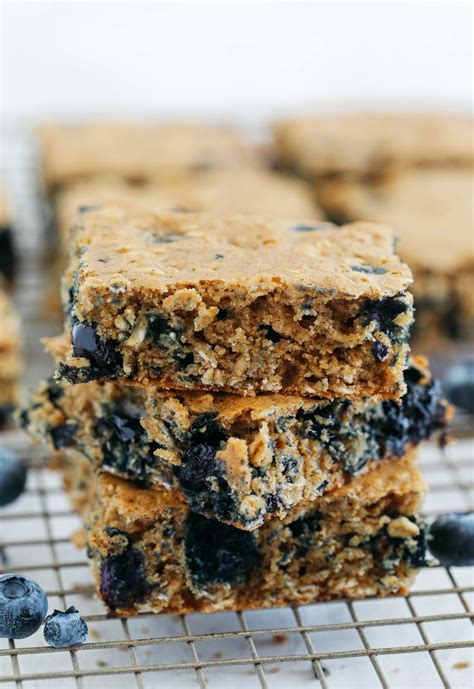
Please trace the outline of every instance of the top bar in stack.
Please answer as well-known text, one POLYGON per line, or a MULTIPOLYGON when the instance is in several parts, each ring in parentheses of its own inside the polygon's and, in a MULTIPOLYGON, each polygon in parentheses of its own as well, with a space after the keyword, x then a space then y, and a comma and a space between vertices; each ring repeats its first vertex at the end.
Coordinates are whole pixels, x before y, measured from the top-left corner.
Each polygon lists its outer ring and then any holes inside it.
POLYGON ((75 383, 96 379, 119 379, 177 389, 212 389, 244 394, 279 392, 327 398, 399 398, 405 391, 403 374, 406 364, 408 330, 412 320, 412 296, 406 292, 412 274, 395 253, 392 233, 387 227, 358 223, 338 228, 326 223, 266 219, 252 215, 219 216, 185 213, 158 214, 118 204, 84 209, 70 238, 70 262, 65 278, 72 346, 59 365, 57 376, 75 383))

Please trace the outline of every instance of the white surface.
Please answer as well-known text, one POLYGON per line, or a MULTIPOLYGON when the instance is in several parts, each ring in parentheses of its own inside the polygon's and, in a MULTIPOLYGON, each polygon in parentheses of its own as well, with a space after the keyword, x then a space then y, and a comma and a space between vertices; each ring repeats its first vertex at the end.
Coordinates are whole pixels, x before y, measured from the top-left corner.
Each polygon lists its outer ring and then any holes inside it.
POLYGON ((471 102, 472 15, 470 2, 221 2, 217 3, 107 2, 22 2, 7 0, 2 5, 2 110, 9 119, 98 114, 121 116, 128 114, 207 116, 261 121, 301 107, 358 105, 434 106, 467 110, 471 102))

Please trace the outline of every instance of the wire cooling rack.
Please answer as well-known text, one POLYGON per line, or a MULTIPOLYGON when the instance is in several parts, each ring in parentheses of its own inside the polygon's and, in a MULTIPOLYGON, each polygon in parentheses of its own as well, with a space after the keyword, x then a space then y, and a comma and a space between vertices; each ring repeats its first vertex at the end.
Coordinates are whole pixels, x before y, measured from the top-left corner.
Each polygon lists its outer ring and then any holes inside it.
MULTIPOLYGON (((176 616, 143 614, 127 620, 109 619, 94 596, 92 580, 85 552, 74 545, 80 541, 81 522, 70 508, 58 474, 45 469, 45 449, 32 447, 20 431, 2 435, 1 443, 16 448, 30 462, 27 489, 18 501, 0 513, 1 564, 4 571, 17 571, 35 579, 47 591, 50 610, 75 605, 89 624, 89 641, 75 651, 56 650, 45 646, 41 630, 29 638, 15 641, 0 639, 0 684, 10 689, 122 689, 140 689, 208 687, 282 689, 311 686, 348 688, 471 688, 473 684, 472 628, 474 597, 473 569, 434 567, 421 571, 409 596, 391 596, 382 600, 344 601, 270 610, 176 616)), ((26 138, 14 136, 9 141, 2 159, 16 206, 22 267, 16 298, 23 317, 27 385, 31 385, 51 370, 49 360, 41 354, 38 337, 55 332, 55 325, 46 319, 42 297, 47 277, 41 266, 41 242, 34 196, 35 165, 26 138)), ((421 452, 421 463, 431 490, 425 506, 428 519, 445 511, 473 509, 472 479, 474 446, 468 421, 461 419, 454 430, 460 439, 443 452, 429 444, 421 452)))

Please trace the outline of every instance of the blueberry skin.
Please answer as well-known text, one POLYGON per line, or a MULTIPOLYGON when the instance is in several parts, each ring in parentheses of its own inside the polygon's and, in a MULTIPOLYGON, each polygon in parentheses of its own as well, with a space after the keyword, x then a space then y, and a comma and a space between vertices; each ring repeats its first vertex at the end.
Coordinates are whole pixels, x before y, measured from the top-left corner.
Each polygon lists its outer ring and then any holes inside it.
POLYGON ((0 575, 0 637, 18 639, 25 638, 31 635, 39 629, 46 615, 48 606, 47 596, 41 587, 35 582, 17 574, 0 575))
POLYGON ((48 645, 57 648, 67 648, 83 644, 88 639, 88 626, 74 606, 70 606, 65 612, 55 610, 46 619, 43 633, 45 641, 48 645))
POLYGON ((430 528, 430 536, 429 547, 432 554, 445 566, 470 566, 474 565, 474 512, 468 513, 451 513, 443 515, 437 518, 430 528))
POLYGON ((25 463, 12 451, 8 449, 0 447, 0 507, 7 505, 16 500, 21 494, 25 487, 27 471, 25 463))

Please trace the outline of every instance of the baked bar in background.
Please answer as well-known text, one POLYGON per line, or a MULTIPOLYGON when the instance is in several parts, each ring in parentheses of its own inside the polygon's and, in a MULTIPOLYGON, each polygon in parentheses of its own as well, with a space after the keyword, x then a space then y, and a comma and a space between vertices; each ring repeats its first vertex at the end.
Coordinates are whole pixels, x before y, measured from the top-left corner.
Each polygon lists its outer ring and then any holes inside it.
POLYGON ((367 185, 357 181, 341 180, 322 185, 319 196, 330 218, 341 224, 362 219, 389 224, 399 238, 398 251, 413 271, 416 314, 416 334, 424 341, 435 341, 441 337, 474 339, 474 175, 471 167, 443 167, 445 168, 412 169, 391 177, 377 184, 367 185))
POLYGON ((404 168, 453 165, 467 166, 473 162, 474 154, 472 146, 473 124, 469 117, 445 113, 402 113, 362 112, 345 114, 326 114, 295 117, 276 123, 273 129, 275 148, 275 160, 279 167, 289 170, 308 179, 317 179, 338 176, 346 176, 358 179, 376 178, 404 168))
POLYGON ((113 177, 104 177, 70 185, 58 194, 56 200, 58 226, 62 242, 66 248, 69 230, 82 206, 122 202, 156 211, 207 211, 215 213, 247 213, 291 218, 300 217, 322 219, 324 215, 315 202, 308 185, 293 178, 255 167, 239 167, 231 169, 215 169, 170 182, 150 182, 137 186, 113 177))

